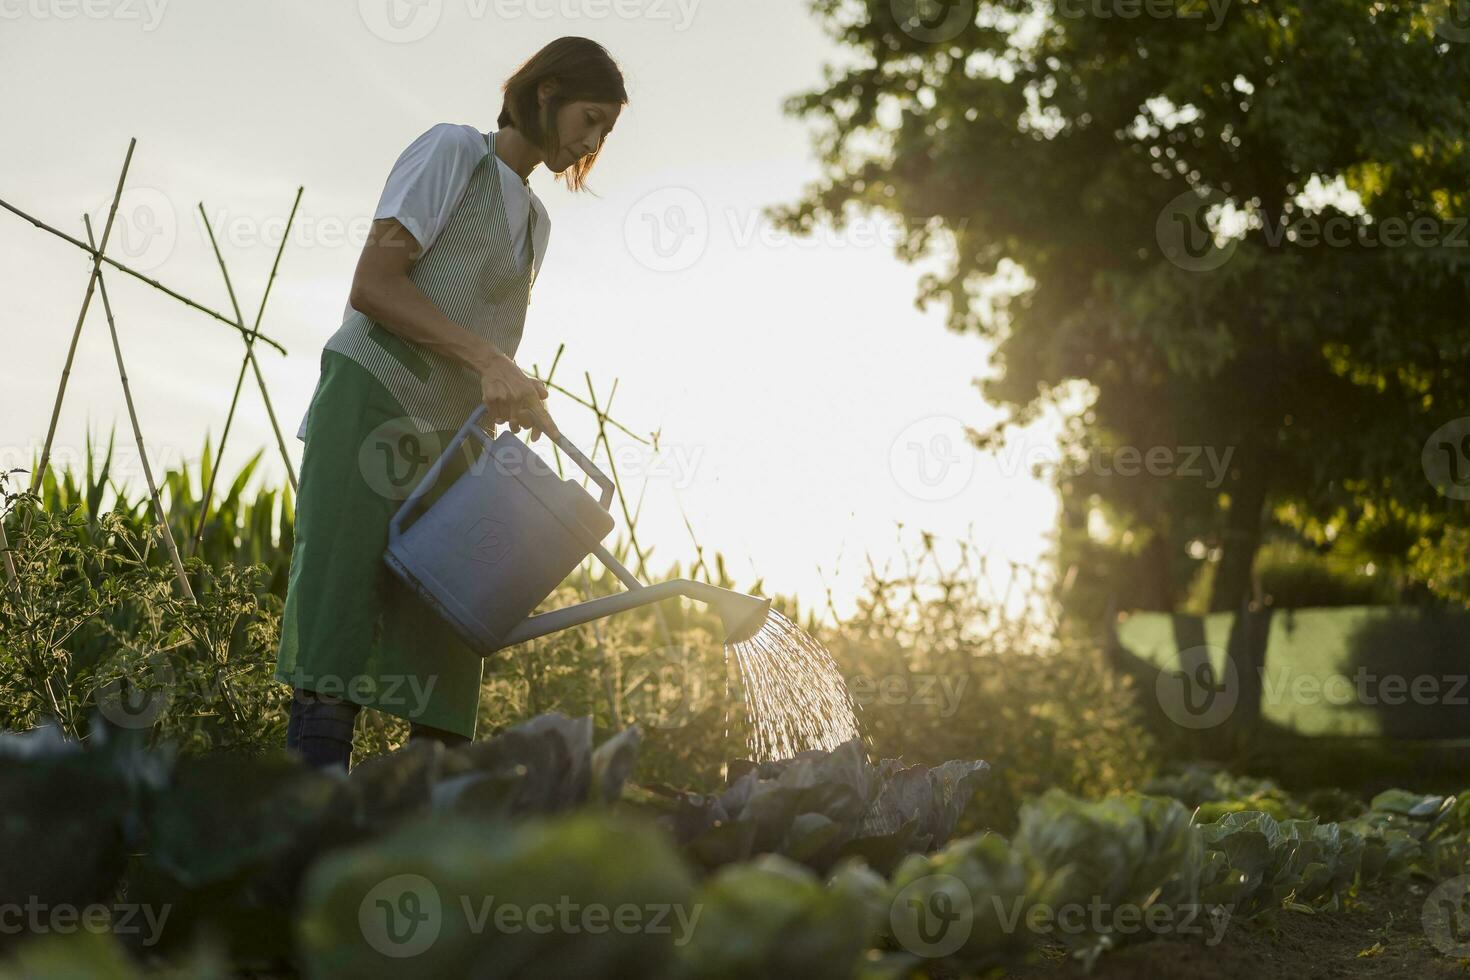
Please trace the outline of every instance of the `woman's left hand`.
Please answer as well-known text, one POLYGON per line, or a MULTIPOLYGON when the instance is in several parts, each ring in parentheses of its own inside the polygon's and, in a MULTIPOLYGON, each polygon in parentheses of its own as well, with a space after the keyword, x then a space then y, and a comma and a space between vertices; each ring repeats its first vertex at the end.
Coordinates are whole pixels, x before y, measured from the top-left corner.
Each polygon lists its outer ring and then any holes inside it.
POLYGON ((530 441, 534 442, 539 438, 543 431, 555 436, 560 435, 558 427, 547 411, 544 403, 533 406, 528 405, 520 410, 516 417, 507 421, 513 433, 519 433, 522 427, 531 431, 530 441))

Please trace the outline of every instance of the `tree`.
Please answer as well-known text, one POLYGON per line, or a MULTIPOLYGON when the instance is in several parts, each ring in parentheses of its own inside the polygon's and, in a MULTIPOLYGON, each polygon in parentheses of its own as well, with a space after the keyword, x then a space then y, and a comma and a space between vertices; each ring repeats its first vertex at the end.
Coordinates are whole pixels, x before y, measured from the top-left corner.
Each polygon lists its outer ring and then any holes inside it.
MULTIPOLYGON (((823 219, 843 227, 850 207, 891 212, 909 229, 898 254, 909 261, 948 243, 952 267, 921 279, 918 303, 948 302, 948 327, 992 337, 997 375, 984 389, 1023 423, 1081 381, 1092 397, 1074 448, 1113 461, 1200 446, 1230 460, 1223 482, 1097 466, 1063 479, 1063 494, 1135 527, 1153 603, 1173 603, 1191 543, 1219 551, 1212 608, 1239 608, 1268 515, 1319 541, 1350 531, 1446 594, 1465 594, 1465 508, 1425 475, 1424 440, 1470 406, 1470 235, 1462 223, 1470 210, 1470 29, 1449 18, 1450 5, 1350 0, 1205 5, 1195 0, 1058 0, 1055 9, 1017 1, 943 7, 921 0, 817 1, 811 9, 856 63, 826 70, 822 88, 789 99, 787 112, 822 123, 817 144, 829 172, 797 202, 767 212, 784 228, 801 233, 823 219)), ((1462 451, 1470 467, 1470 427, 1462 451)))

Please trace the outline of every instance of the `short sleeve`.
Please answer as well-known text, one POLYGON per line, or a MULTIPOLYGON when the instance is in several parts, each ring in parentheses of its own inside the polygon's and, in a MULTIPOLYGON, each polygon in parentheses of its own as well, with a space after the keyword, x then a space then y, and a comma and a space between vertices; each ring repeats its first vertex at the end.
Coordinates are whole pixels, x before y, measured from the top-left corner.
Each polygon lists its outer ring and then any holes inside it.
POLYGON ((537 263, 534 272, 539 273, 539 269, 543 264, 549 241, 551 226, 550 215, 538 197, 533 194, 532 199, 537 212, 537 221, 534 234, 534 244, 537 263))
POLYGON ((485 151, 484 146, 470 136, 471 127, 440 122, 416 138, 401 154, 391 170, 375 213, 374 219, 395 218, 413 235, 423 251, 427 251, 444 227, 468 185, 470 175, 485 151))

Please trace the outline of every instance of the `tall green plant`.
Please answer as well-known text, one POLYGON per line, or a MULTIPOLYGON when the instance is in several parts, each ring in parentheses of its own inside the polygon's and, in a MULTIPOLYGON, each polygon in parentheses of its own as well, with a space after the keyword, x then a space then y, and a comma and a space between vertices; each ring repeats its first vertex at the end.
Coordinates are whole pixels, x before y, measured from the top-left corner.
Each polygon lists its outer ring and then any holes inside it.
MULTIPOLYGON (((37 493, 12 493, 0 475, 8 534, 18 574, 17 587, 0 593, 0 730, 26 730, 53 719, 68 736, 84 738, 94 712, 123 727, 149 730, 151 737, 168 737, 192 750, 222 747, 253 749, 280 742, 286 692, 272 678, 279 601, 260 590, 260 566, 211 568, 196 556, 185 563, 198 601, 181 597, 171 563, 158 560, 149 532, 138 533, 125 510, 91 511, 74 494, 80 487, 64 479, 55 487, 53 500, 75 500, 59 511, 46 507, 37 493)), ((98 472, 90 472, 86 499, 95 507, 98 472)))
MULTIPOLYGON (((204 504, 202 494, 217 463, 211 441, 207 435, 197 465, 191 468, 187 461, 164 471, 159 484, 170 528, 184 555, 198 557, 205 566, 217 570, 261 564, 266 568, 260 579, 261 591, 284 599, 294 534, 294 499, 289 487, 259 489, 249 496, 249 484, 255 478, 264 450, 256 451, 230 480, 216 480, 216 498, 210 501, 203 536, 197 549, 194 542, 204 504)), ((95 447, 90 432, 86 439, 84 464, 79 472, 73 468, 48 467, 38 494, 38 505, 55 515, 75 508, 81 519, 73 528, 81 542, 99 545, 107 543, 101 527, 103 515, 113 514, 130 533, 146 543, 143 559, 150 564, 168 564, 168 556, 152 542, 155 519, 146 491, 119 484, 115 478, 114 433, 110 433, 105 451, 95 447)), ((190 581, 197 589, 207 583, 190 581)))

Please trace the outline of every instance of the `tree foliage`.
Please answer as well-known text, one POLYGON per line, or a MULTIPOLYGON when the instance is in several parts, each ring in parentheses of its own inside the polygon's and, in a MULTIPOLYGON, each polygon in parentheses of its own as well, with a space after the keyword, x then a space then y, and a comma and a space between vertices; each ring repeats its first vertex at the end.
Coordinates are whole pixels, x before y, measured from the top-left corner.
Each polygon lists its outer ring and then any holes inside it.
POLYGON ((1425 450, 1470 456, 1470 440, 1425 447, 1432 434, 1464 412, 1469 384, 1468 277, 1470 31, 1451 18, 1449 4, 1345 0, 1257 3, 996 2, 931 10, 922 2, 818 0, 813 13, 855 57, 827 70, 823 87, 791 98, 787 112, 817 121, 826 174, 796 202, 770 211, 783 228, 803 230, 822 220, 845 225, 849 206, 891 212, 909 229, 900 256, 947 252, 948 269, 921 280, 919 302, 946 301, 949 327, 996 341, 986 393, 1023 422, 1081 388, 1088 398, 1071 450, 1116 461, 1162 448, 1209 447, 1231 456, 1222 483, 1142 466, 1089 466, 1060 480, 1076 528, 1094 506, 1134 532, 1139 605, 1168 606, 1179 598, 1192 549, 1220 555, 1212 605, 1232 609, 1240 602, 1265 522, 1273 519, 1316 544, 1350 537, 1441 594, 1466 596, 1464 514, 1426 464, 1425 450), (945 20, 961 7, 974 18, 945 20))

